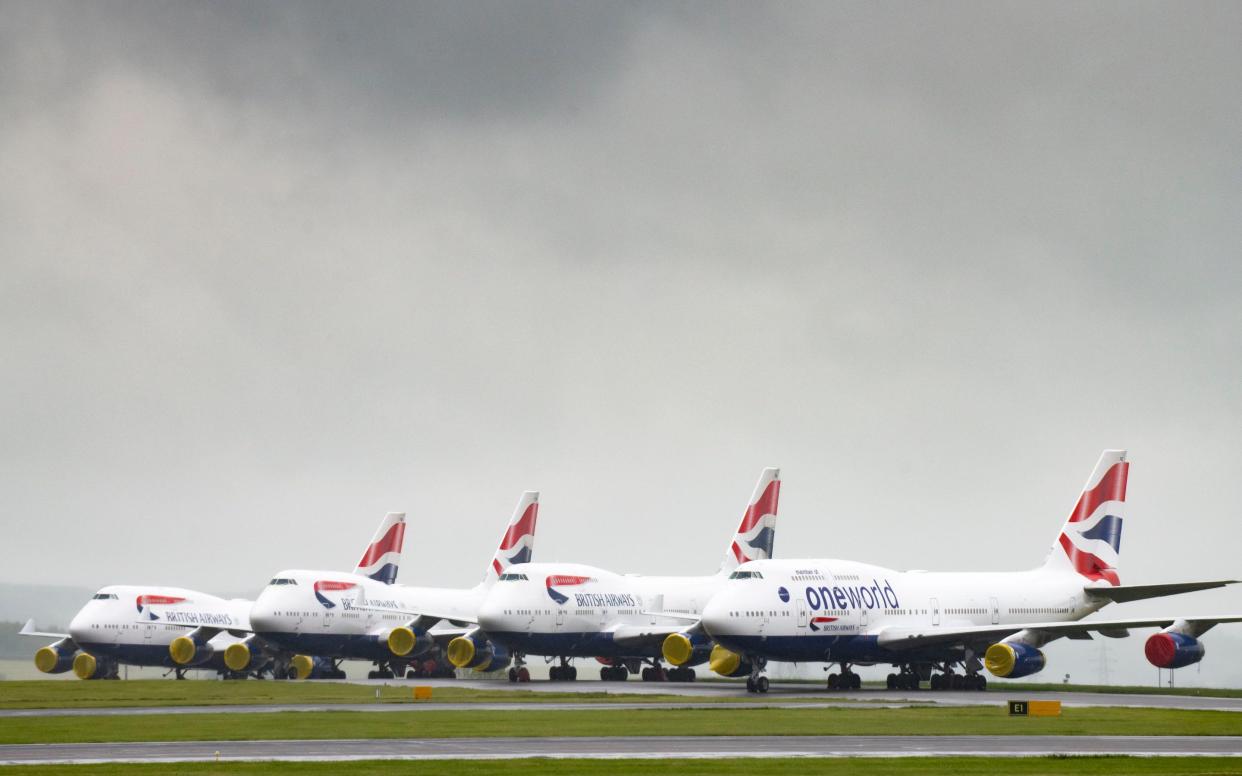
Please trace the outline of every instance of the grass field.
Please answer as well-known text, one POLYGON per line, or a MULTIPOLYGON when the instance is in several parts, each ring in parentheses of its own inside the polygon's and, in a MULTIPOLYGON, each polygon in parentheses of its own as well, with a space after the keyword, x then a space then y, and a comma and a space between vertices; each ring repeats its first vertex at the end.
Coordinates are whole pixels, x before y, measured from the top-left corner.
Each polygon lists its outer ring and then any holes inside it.
POLYGON ((665 709, 564 711, 525 709, 520 713, 475 713, 468 710, 406 713, 375 713, 339 711, 230 714, 140 715, 112 717, 76 717, 8 718, 0 727, 0 744, 20 743, 359 738, 428 738, 493 737, 719 735, 880 735, 903 734, 936 735, 1056 734, 1141 735, 1242 735, 1242 714, 1229 712, 1117 708, 1069 708, 1058 718, 1011 718, 995 707, 927 708, 769 709, 723 708, 716 709, 665 709))
POLYGON ((914 776, 918 774, 961 776, 991 776, 1002 772, 1008 776, 1090 776, 1096 774, 1126 774, 1162 776, 1215 776, 1240 773, 1242 761, 1231 758, 1134 758, 1100 757, 996 758, 919 758, 845 758, 626 760, 525 759, 468 764, 458 761, 378 761, 306 763, 297 762, 117 764, 113 765, 0 767, 0 771, 21 776, 41 776, 53 774, 102 774, 129 775, 183 774, 190 776, 258 776, 265 773, 280 776, 331 776, 347 769, 351 776, 390 776, 394 774, 418 774, 422 776, 457 776, 472 766, 493 776, 538 776, 554 771, 560 776, 800 776, 807 774, 881 776, 914 776))
MULTIPOLYGON (((156 679, 149 680, 73 682, 67 683, 36 680, 0 682, 0 709, 136 707, 145 706, 360 703, 391 703, 412 702, 412 687, 419 683, 413 681, 400 685, 365 685, 334 682, 215 681, 176 682, 156 679)), ((697 697, 625 693, 624 685, 614 688, 600 682, 600 692, 537 692, 507 689, 483 689, 435 686, 431 702, 519 702, 524 703, 557 702, 649 702, 655 704, 666 702, 724 703, 761 700, 742 691, 735 695, 697 697)), ((842 695, 818 697, 781 698, 782 701, 819 701, 825 699, 865 703, 869 699, 842 695)))

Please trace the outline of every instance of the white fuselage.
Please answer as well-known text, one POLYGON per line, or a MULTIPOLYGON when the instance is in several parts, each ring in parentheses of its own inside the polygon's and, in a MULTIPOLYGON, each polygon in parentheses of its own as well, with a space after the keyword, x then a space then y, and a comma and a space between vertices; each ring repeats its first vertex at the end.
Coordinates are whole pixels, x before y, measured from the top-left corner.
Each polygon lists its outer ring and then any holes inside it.
MULTIPOLYGON (((250 621, 257 635, 284 650, 323 657, 383 660, 394 658, 386 641, 394 628, 406 626, 412 619, 411 612, 432 611, 446 615, 458 615, 473 622, 485 592, 482 586, 467 589, 433 588, 384 583, 352 573, 312 570, 286 570, 276 575, 255 601, 250 613, 250 621)), ((413 654, 423 652, 428 643, 420 643, 413 654)), ((421 642, 425 633, 415 634, 421 642)))
POLYGON ((875 662, 917 659, 938 660, 961 659, 967 647, 957 645, 896 654, 885 648, 882 635, 900 632, 1076 620, 1099 609, 1102 604, 1086 596, 1081 576, 1044 569, 1022 572, 942 572, 902 571, 851 561, 829 559, 759 560, 742 564, 703 610, 702 625, 712 639, 733 652, 775 660, 875 662))
MULTIPOLYGON (((189 624, 217 626, 223 630, 208 641, 218 655, 230 644, 241 640, 250 626, 248 619, 251 601, 243 599, 226 600, 203 592, 175 587, 155 586, 113 585, 102 588, 79 610, 70 623, 69 634, 78 647, 91 655, 123 664, 183 668, 172 661, 169 651, 171 640, 187 634, 189 624), (185 620, 178 608, 208 607, 216 612, 211 623, 185 620)), ((221 666, 216 661, 194 666, 219 670, 221 666)))
POLYGON ((660 611, 691 616, 699 614, 704 606, 724 584, 726 576, 667 577, 622 575, 593 566, 563 563, 527 563, 512 566, 491 589, 479 608, 478 621, 488 637, 513 651, 529 655, 634 658, 660 656, 659 640, 640 646, 625 641, 620 634, 640 627, 681 622, 651 613, 660 611))

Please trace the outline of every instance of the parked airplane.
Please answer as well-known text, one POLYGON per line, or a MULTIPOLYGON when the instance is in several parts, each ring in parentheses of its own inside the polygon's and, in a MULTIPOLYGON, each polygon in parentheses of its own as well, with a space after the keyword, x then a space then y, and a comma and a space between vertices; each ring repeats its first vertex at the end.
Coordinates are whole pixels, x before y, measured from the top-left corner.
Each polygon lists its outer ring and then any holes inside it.
POLYGON ((688 645, 683 659, 672 661, 677 668, 668 673, 660 663, 662 642, 679 621, 650 613, 657 610, 695 616, 737 566, 747 561, 772 556, 780 484, 778 468, 764 469, 736 532, 731 538, 720 569, 715 575, 691 577, 624 576, 593 566, 559 563, 529 563, 509 569, 478 607, 477 628, 450 641, 448 659, 459 668, 489 669, 499 656, 514 656, 518 664, 510 672, 511 682, 529 679, 522 659, 529 654, 561 660, 549 671, 553 680, 576 680, 577 669, 568 663, 571 657, 594 657, 608 662, 600 671, 601 679, 623 681, 644 663, 643 680, 694 680, 692 666, 707 660, 708 650, 701 644, 688 645))
POLYGON ((665 641, 665 657, 678 656, 686 643, 709 636, 714 642, 709 666, 724 676, 746 676, 749 692, 767 692, 768 680, 762 673, 768 660, 839 663, 843 672, 828 674, 828 688, 857 689, 861 683, 852 665, 892 664, 899 672, 888 676, 889 688, 913 689, 929 677, 932 689, 985 689, 984 667, 997 677, 1018 678, 1039 672, 1046 663, 1041 647, 1058 638, 1091 639, 1093 633, 1114 638, 1127 636, 1130 629, 1156 627, 1163 629, 1146 640, 1147 660, 1162 668, 1178 668, 1198 662, 1205 654, 1199 637, 1216 624, 1242 621, 1242 616, 1179 616, 1110 620, 1082 619, 1107 605, 1220 587, 1237 580, 1122 586, 1118 570, 1128 471, 1124 450, 1105 450, 1041 568, 1015 573, 966 573, 904 572, 864 563, 836 559, 758 560, 740 565, 722 590, 704 608, 700 620, 665 641))
POLYGON ((241 677, 270 670, 273 664, 273 656, 263 655, 241 662, 229 659, 230 650, 241 644, 249 628, 248 617, 251 602, 243 599, 225 600, 209 594, 177 587, 114 585, 101 588, 73 618, 66 633, 39 632, 31 619, 19 632, 23 635, 58 639, 35 653, 35 665, 43 672, 56 674, 72 670, 80 679, 117 679, 120 665, 152 666, 173 669, 178 679, 184 678, 185 670, 191 668, 213 670, 225 675, 241 677), (174 622, 191 606, 209 606, 215 611, 211 632, 194 660, 177 662, 169 650, 187 630, 174 622), (161 607, 161 614, 156 614, 155 607, 161 607))
MULTIPOLYGON (((510 565, 528 560, 533 548, 538 509, 538 492, 524 492, 480 584, 468 589, 417 587, 395 583, 405 527, 404 521, 383 523, 353 574, 321 570, 283 570, 274 576, 250 609, 250 622, 257 641, 298 655, 291 660, 292 675, 299 678, 344 676, 338 665, 343 658, 374 661, 377 667, 369 678, 391 678, 407 669, 414 674, 436 669, 438 648, 465 629, 442 625, 432 630, 441 620, 474 619, 479 603, 493 583, 510 565), (410 612, 436 611, 434 618, 410 612)), ((496 669, 509 665, 507 657, 497 660, 496 669)))

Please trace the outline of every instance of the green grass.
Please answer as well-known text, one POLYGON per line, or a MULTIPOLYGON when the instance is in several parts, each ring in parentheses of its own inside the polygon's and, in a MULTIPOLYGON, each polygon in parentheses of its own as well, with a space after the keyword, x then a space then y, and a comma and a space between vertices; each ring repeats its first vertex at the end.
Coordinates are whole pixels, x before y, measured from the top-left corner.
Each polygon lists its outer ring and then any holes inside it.
POLYGON ((998 680, 992 682, 989 687, 990 691, 1010 692, 1015 691, 1065 692, 1147 695, 1193 696, 1231 698, 1242 698, 1242 689, 1212 688, 1193 688, 1142 686, 1127 686, 1023 683, 1011 683, 998 680))
POLYGON ((877 776, 881 775, 906 776, 947 774, 951 776, 991 776, 1002 772, 1008 776, 1072 776, 1117 773, 1160 776, 1213 776, 1240 773, 1242 761, 1232 758, 1169 757, 1149 758, 1091 757, 990 758, 832 758, 629 760, 540 759, 494 760, 472 766, 450 760, 431 761, 287 762, 205 763, 21 766, 0 768, 0 772, 24 776, 63 774, 143 775, 184 774, 188 776, 258 776, 268 774, 280 776, 333 776, 347 769, 351 776, 387 776, 393 774, 417 774, 421 776, 457 776, 472 767, 493 776, 539 776, 554 771, 560 776, 806 776, 810 774, 877 776))
MULTIPOLYGON (((412 702, 412 688, 417 682, 401 685, 362 685, 331 682, 219 681, 172 681, 156 680, 53 682, 38 680, 0 682, 0 709, 136 707, 157 706, 358 703, 375 703, 377 688, 383 703, 412 702)), ((756 701, 755 696, 748 696, 740 684, 738 695, 703 698, 673 695, 625 694, 624 686, 605 692, 540 692, 504 689, 489 690, 460 687, 435 687, 431 702, 515 702, 529 703, 552 702, 616 702, 717 702, 756 701)), ((820 701, 818 696, 780 700, 820 701)), ((851 700, 847 697, 825 696, 833 700, 851 700)))
POLYGON ((139 715, 134 716, 9 718, 0 727, 0 744, 19 743, 364 738, 427 738, 494 737, 718 735, 950 735, 1043 734, 1154 735, 1242 735, 1242 714, 1230 712, 1129 708, 1067 708, 1060 718, 1010 718, 998 707, 872 709, 868 708, 786 709, 723 708, 560 711, 525 709, 520 713, 480 715, 467 710, 406 713, 375 713, 346 711, 233 714, 139 715))

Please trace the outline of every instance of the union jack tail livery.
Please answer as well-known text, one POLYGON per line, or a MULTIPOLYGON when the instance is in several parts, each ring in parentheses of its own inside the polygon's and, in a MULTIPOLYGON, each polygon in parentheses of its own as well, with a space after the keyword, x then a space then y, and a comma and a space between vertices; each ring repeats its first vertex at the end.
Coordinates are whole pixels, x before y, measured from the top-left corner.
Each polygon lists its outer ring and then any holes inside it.
POLYGON ((740 524, 727 549, 721 568, 721 573, 728 573, 746 561, 772 559, 780 485, 780 470, 776 468, 764 468, 740 524))
POLYGON ((1045 567, 1052 570, 1069 570, 1077 573, 1087 580, 1114 586, 1120 585, 1118 571, 1119 557, 1129 464, 1124 450, 1106 450, 1102 454, 1083 491, 1053 546, 1045 567))
POLYGON ((386 584, 393 584, 397 577, 402 551, 405 528, 405 513, 388 513, 385 517, 354 571, 356 575, 366 576, 386 584))
POLYGON ((522 495, 496 551, 486 571, 483 584, 491 585, 510 565, 529 562, 532 556, 538 513, 539 492, 526 491, 522 495))

